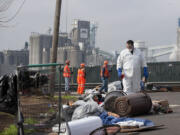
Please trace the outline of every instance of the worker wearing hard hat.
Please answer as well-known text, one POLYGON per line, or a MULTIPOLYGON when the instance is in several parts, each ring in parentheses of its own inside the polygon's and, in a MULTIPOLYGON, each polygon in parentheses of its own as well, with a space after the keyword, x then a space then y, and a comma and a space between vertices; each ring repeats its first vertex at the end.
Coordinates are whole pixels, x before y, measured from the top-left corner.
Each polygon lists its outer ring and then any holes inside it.
POLYGON ((67 93, 71 92, 69 90, 70 88, 69 83, 70 85, 71 71, 69 67, 70 63, 70 61, 68 60, 66 60, 66 66, 65 64, 63 72, 63 76, 65 79, 65 92, 67 93))
POLYGON ((83 63, 81 63, 80 68, 78 70, 77 80, 78 86, 77 93, 79 94, 83 94, 85 86, 86 80, 85 64, 83 63))
POLYGON ((106 61, 108 60, 104 61, 104 65, 102 66, 100 74, 102 82, 102 87, 98 90, 101 92, 104 90, 106 93, 108 90, 108 80, 110 76, 108 68, 108 61, 106 61))
POLYGON ((148 77, 147 64, 143 55, 139 49, 134 48, 134 43, 132 40, 128 40, 126 45, 126 49, 121 52, 117 60, 117 64, 118 76, 120 78, 122 74, 122 69, 124 72, 124 77, 122 81, 123 81, 124 92, 128 94, 135 93, 140 91, 141 71, 141 69, 142 67, 144 72, 144 76, 147 80, 148 77))

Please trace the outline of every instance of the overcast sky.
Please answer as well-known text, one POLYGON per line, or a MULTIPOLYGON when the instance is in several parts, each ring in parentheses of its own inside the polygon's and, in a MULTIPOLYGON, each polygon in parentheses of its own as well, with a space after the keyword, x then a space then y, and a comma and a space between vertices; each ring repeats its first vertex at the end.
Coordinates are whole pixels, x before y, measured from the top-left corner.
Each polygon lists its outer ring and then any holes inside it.
MULTIPOLYGON (((63 6, 61 14, 61 31, 65 31, 66 21, 66 15, 68 15, 67 20, 68 28, 68 32, 71 28, 71 24, 74 19, 78 19, 94 21, 98 22, 99 26, 97 37, 97 46, 104 49, 109 51, 118 50, 125 46, 125 42, 129 39, 138 40, 142 40, 146 41, 148 46, 157 45, 165 45, 172 44, 176 43, 176 36, 177 22, 180 15, 180 0, 63 0, 63 6), (68 7, 68 13, 66 13, 66 7, 68 7)), ((27 0, 21 11, 16 18, 11 22, 5 25, 10 26, 7 28, 0 28, 0 50, 9 49, 19 49, 23 47, 25 41, 29 41, 29 37, 32 32, 46 33, 49 27, 53 27, 55 4, 55 0, 27 0)), ((15 0, 8 12, 2 14, 4 15, 2 16, 11 17, 21 4, 23 0, 15 0)))

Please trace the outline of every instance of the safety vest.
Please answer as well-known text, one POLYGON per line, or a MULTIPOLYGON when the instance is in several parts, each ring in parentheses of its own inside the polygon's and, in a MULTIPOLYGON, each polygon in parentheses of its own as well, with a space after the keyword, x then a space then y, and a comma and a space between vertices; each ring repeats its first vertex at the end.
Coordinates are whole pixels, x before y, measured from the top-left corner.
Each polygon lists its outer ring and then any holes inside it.
POLYGON ((100 72, 101 77, 109 77, 110 75, 109 76, 109 71, 107 67, 105 66, 104 65, 101 69, 101 74, 100 72), (104 76, 103 74, 103 68, 105 68, 104 76))
POLYGON ((71 76, 71 72, 69 66, 67 64, 64 68, 63 76, 66 77, 70 77, 71 76))

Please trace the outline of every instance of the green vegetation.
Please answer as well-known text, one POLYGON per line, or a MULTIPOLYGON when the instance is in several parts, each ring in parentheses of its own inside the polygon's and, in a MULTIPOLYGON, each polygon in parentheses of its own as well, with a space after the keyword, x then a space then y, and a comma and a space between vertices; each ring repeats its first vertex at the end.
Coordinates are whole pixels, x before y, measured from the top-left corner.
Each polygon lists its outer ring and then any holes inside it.
MULTIPOLYGON (((62 100, 71 100, 76 101, 78 98, 75 96, 67 95, 63 95, 62 98, 62 100)), ((59 96, 54 96, 54 99, 57 100, 58 100, 59 96)))
POLYGON ((73 101, 77 100, 77 97, 75 96, 66 95, 62 96, 62 101, 63 99, 66 100, 73 100, 73 101))
POLYGON ((25 119, 24 123, 31 125, 37 124, 39 122, 37 120, 30 118, 26 118, 28 119, 25 119))
MULTIPOLYGON (((15 127, 17 126, 13 124, 8 127, 10 128, 5 128, 3 132, 0 132, 0 135, 17 135, 18 131, 17 127, 15 127)), ((25 120, 25 123, 30 124, 36 124, 37 122, 37 121, 30 118, 29 118, 25 120)), ((33 129, 26 129, 24 130, 25 134, 31 134, 35 132, 37 130, 33 129)))
MULTIPOLYGON (((29 118, 25 119, 24 123, 29 125, 33 125, 38 123, 38 121, 32 118, 29 118)), ((35 132, 37 130, 33 129, 26 129, 24 130, 25 134, 31 134, 35 132)))
POLYGON ((10 125, 8 129, 7 127, 2 133, 1 131, 0 135, 17 135, 18 131, 16 126, 14 125, 10 125))
POLYGON ((48 113, 55 113, 55 110, 52 108, 48 110, 48 113))

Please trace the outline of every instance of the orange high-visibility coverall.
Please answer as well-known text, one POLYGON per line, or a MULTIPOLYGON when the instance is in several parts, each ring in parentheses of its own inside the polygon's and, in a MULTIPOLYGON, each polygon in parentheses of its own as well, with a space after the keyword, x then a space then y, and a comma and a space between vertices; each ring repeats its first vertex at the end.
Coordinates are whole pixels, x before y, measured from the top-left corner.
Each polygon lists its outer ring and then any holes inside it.
POLYGON ((83 67, 82 69, 78 69, 77 81, 78 85, 77 93, 79 94, 83 94, 85 86, 86 81, 85 76, 85 70, 83 67))

